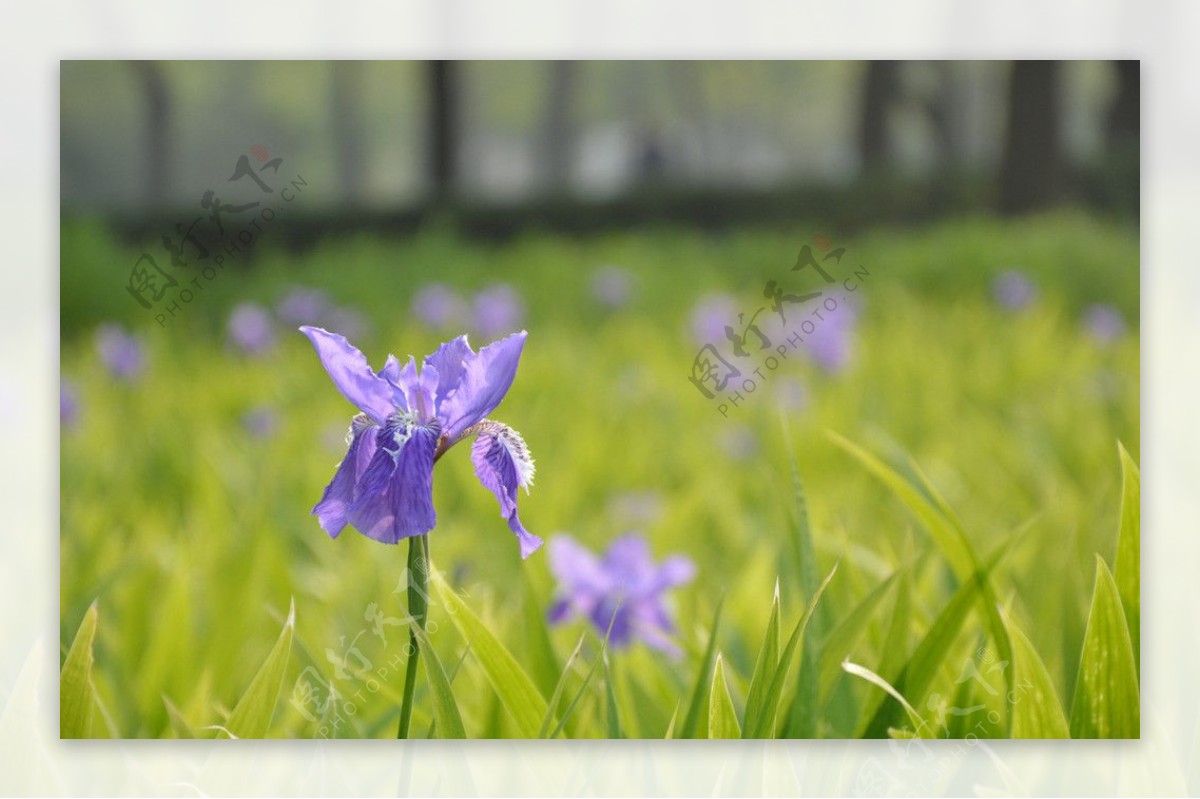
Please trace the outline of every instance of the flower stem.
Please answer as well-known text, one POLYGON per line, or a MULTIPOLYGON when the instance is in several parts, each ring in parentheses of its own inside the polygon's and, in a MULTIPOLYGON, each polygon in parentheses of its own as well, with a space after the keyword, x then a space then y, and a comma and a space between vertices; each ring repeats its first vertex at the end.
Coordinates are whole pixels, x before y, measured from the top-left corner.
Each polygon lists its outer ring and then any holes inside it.
MULTIPOLYGON (((428 594, 428 547, 426 535, 418 535, 410 537, 407 569, 408 575, 408 613, 412 621, 424 632, 426 625, 428 594)), ((419 641, 416 631, 410 631, 410 641, 411 653, 407 662, 397 738, 404 739, 408 737, 419 656, 419 641)))

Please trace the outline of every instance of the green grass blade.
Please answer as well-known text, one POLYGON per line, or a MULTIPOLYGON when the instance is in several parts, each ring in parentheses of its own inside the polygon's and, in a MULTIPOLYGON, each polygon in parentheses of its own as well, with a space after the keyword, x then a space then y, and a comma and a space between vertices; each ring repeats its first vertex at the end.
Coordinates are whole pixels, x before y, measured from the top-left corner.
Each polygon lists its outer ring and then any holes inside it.
POLYGON ((748 727, 743 732, 744 738, 767 738, 774 737, 776 712, 782 695, 785 682, 797 649, 803 641, 808 624, 825 590, 838 570, 836 564, 816 591, 793 630, 781 655, 757 718, 757 726, 752 729, 748 727))
POLYGON ((95 600, 85 613, 63 665, 60 680, 60 738, 91 738, 92 722, 95 710, 95 689, 92 681, 93 643, 98 623, 98 606, 95 600))
POLYGON ((747 696, 744 718, 744 726, 748 729, 757 729, 759 725, 759 718, 763 709, 771 680, 777 668, 779 659, 779 587, 776 581, 771 613, 752 676, 747 696))
POLYGON ((523 669, 490 629, 466 605, 446 583, 440 572, 431 569, 434 586, 456 628, 466 641, 470 641, 476 659, 480 664, 488 681, 523 737, 536 738, 542 719, 547 713, 547 703, 523 669))
POLYGON ((725 676, 722 656, 718 655, 715 662, 714 674, 710 692, 708 723, 708 739, 737 739, 741 737, 741 732, 725 676))
POLYGON ((919 735, 924 725, 922 717, 897 689, 876 673, 867 668, 849 661, 844 661, 840 667, 847 673, 860 678, 880 688, 897 701, 904 709, 914 730, 914 734, 919 735))
POLYGON ((579 654, 586 639, 586 634, 582 634, 561 672, 547 706, 547 712, 538 731, 538 738, 545 738, 550 730, 568 679, 575 661, 579 654))
POLYGON ((841 671, 841 662, 850 656, 850 651, 866 629, 868 623, 882 600, 901 572, 897 570, 885 580, 875 587, 855 608, 850 611, 822 642, 819 664, 819 689, 820 705, 824 705, 830 694, 841 671))
POLYGON ((680 737, 687 738, 699 737, 702 733, 699 727, 707 706, 708 693, 716 650, 716 643, 724 597, 718 601, 714 614, 708 641, 685 716, 680 737))
POLYGON ((827 433, 834 443, 856 459, 889 488, 922 523, 929 532, 960 581, 969 580, 977 567, 976 560, 970 545, 962 531, 939 510, 938 504, 928 496, 924 488, 918 488, 879 458, 834 432, 827 433))
POLYGON ((463 739, 467 737, 461 714, 453 694, 450 681, 425 631, 415 624, 409 627, 420 639, 421 647, 426 657, 424 667, 430 690, 435 728, 439 737, 447 739, 463 739))
POLYGON ((623 737, 617 700, 614 673, 611 661, 606 654, 602 653, 602 657, 605 673, 605 681, 607 735, 609 739, 617 740, 623 737))
POLYGON ((1095 589, 1084 638, 1071 713, 1070 731, 1073 738, 1136 738, 1140 736, 1140 703, 1138 678, 1131 641, 1116 581, 1103 560, 1097 555, 1095 589))
POLYGON ((1049 673, 1031 642, 1011 617, 1004 616, 1013 649, 1012 665, 1014 690, 1008 695, 1016 700, 1009 703, 1011 719, 1011 737, 1037 739, 1070 737, 1068 727, 1061 704, 1049 673))
POLYGON ((170 728, 176 737, 182 739, 194 739, 196 735, 178 707, 165 695, 161 698, 168 716, 170 728))
MULTIPOLYGON (((530 581, 526 581, 523 600, 525 638, 523 656, 529 672, 539 690, 544 695, 555 690, 560 674, 565 672, 560 666, 551 640, 546 619, 545 607, 530 581)), ((555 707, 557 703, 551 702, 551 707, 555 707)))
POLYGON ((285 675, 290 653, 295 623, 295 610, 293 601, 286 621, 279 637, 248 688, 235 707, 224 727, 231 737, 244 738, 264 738, 268 730, 285 675))
POLYGON ((1122 444, 1118 444, 1122 470, 1122 496, 1115 568, 1115 577, 1128 627, 1134 653, 1135 663, 1140 668, 1140 470, 1122 444))
MULTIPOLYGON (((950 650, 971 610, 984 594, 984 587, 992 571, 1019 536, 1014 534, 996 550, 976 577, 963 583, 939 615, 895 681, 898 690, 920 706, 942 663, 946 653, 950 650)), ((879 706, 866 729, 864 737, 877 738, 887 737, 889 729, 900 722, 896 706, 885 702, 879 706)), ((1011 660, 1011 655, 1001 660, 1011 660)), ((1006 631, 1003 639, 1007 641, 1006 631)))

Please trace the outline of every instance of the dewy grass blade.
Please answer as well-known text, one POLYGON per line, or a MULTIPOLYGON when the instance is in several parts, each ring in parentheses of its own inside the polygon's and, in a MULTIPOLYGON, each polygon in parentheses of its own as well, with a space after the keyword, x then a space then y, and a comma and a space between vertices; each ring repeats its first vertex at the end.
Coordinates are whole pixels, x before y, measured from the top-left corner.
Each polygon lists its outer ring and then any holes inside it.
POLYGON ((1037 739, 1070 737, 1067 722, 1058 696, 1049 673, 1033 645, 1010 616, 1004 616, 1013 646, 1013 678, 1014 690, 1005 696, 1010 697, 1009 707, 1012 720, 1011 737, 1037 739))
POLYGON ((736 739, 741 737, 741 732, 725 675, 722 656, 718 654, 715 664, 713 680, 710 690, 710 696, 707 738, 712 739, 736 739))
POLYGON ((286 672, 295 626, 295 608, 293 600, 282 632, 248 688, 235 707, 223 729, 234 738, 261 738, 265 737, 270 724, 286 672))
POLYGON ((714 614, 708 641, 696 679, 683 724, 680 737, 685 738, 699 737, 702 732, 699 727, 707 706, 707 693, 710 683, 716 649, 717 636, 724 599, 723 595, 718 601, 714 614))
POLYGON ((455 626, 464 639, 471 641, 475 657, 496 694, 523 737, 532 738, 537 735, 541 722, 547 711, 547 703, 516 659, 503 645, 492 630, 478 618, 446 583, 441 574, 431 570, 433 584, 455 626))
POLYGON ((1140 703, 1138 678, 1131 641, 1116 582, 1102 559, 1097 554, 1095 588, 1083 644, 1071 713, 1070 730, 1072 738, 1137 738, 1140 734, 1140 703))
POLYGON ((60 677, 60 738, 91 738, 92 722, 95 710, 95 691, 92 680, 93 654, 93 643, 98 623, 98 604, 94 600, 86 612, 66 657, 60 677))
POLYGON ((779 615, 780 609, 779 584, 776 580, 771 613, 759 652, 747 695, 743 726, 748 729, 757 729, 759 717, 764 707, 770 683, 778 666, 779 656, 779 615))

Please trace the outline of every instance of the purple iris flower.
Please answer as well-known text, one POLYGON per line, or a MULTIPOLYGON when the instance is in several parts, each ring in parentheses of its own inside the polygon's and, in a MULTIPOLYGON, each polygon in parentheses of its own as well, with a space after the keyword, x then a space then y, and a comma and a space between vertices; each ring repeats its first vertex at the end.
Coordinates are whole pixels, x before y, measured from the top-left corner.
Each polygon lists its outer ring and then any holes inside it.
POLYGON ((352 421, 348 437, 348 451, 313 512, 329 535, 335 538, 347 524, 374 540, 394 544, 405 538, 427 533, 435 527, 436 515, 432 502, 433 465, 452 445, 474 435, 471 455, 478 479, 497 497, 503 517, 518 538, 522 557, 529 557, 543 542, 524 528, 517 514, 517 489, 531 487, 535 465, 521 435, 508 426, 485 418, 498 406, 513 382, 527 333, 523 330, 473 352, 464 335, 449 341, 425 358, 419 371, 414 357, 404 364, 391 355, 380 372, 372 371, 364 355, 343 337, 319 328, 306 326, 299 329, 309 338, 338 390, 361 411, 352 421))
POLYGON ((270 439, 278 429, 279 423, 278 415, 273 408, 266 406, 258 406, 245 413, 241 419, 242 425, 250 437, 260 440, 270 439))
POLYGON ((616 310, 625 306, 631 298, 633 291, 633 282, 630 274, 627 270, 614 266, 606 266, 596 271, 592 278, 591 285, 592 294, 599 303, 608 310, 616 310))
POLYGON ((667 590, 691 582, 696 572, 691 559, 678 555, 669 557, 660 564, 654 563, 647 542, 639 535, 628 534, 613 541, 603 557, 598 557, 568 536, 557 536, 549 544, 550 567, 559 584, 559 594, 548 615, 550 623, 559 624, 575 616, 586 616, 601 636, 610 630, 609 641, 615 648, 626 646, 636 639, 673 656, 680 652, 670 636, 674 629, 663 597, 667 590))
POLYGON ((273 346, 275 339, 275 332, 271 317, 267 310, 255 303, 243 303, 235 307, 230 316, 227 327, 229 338, 243 353, 250 355, 262 354, 273 346))
POLYGON ((1103 344, 1111 343, 1121 337, 1125 330, 1125 323, 1121 314, 1115 307, 1105 304, 1095 304, 1086 309, 1084 317, 1084 326, 1089 336, 1096 341, 1103 344))
POLYGON ((64 427, 73 427, 78 418, 79 412, 79 403, 78 392, 73 382, 63 377, 60 381, 60 424, 64 427))
POLYGON ((454 326, 460 323, 465 316, 464 302, 454 291, 444 284, 438 283, 424 285, 415 295, 412 302, 412 313, 427 326, 436 330, 454 326))
POLYGON ((691 330, 694 340, 700 344, 711 344, 720 347, 726 343, 725 326, 737 323, 738 312, 735 300, 729 294, 708 294, 699 300, 693 310, 691 317, 691 330))
POLYGON ((813 320, 814 328, 813 332, 804 336, 804 345, 810 357, 825 371, 835 373, 842 371, 848 363, 851 356, 853 328, 856 320, 856 311, 846 302, 840 302, 834 311, 821 310, 821 318, 813 320))
POLYGON ((484 338, 492 338, 521 325, 525 314, 524 304, 519 294, 510 286, 503 284, 497 284, 478 293, 474 300, 474 315, 476 331, 484 338))
POLYGON ((1022 310, 1036 300, 1037 290, 1032 281, 1021 272, 1016 270, 1006 270, 998 275, 993 284, 993 295, 996 302, 1003 308, 1010 311, 1022 310))
POLYGON ((323 291, 304 287, 294 287, 279 302, 276 307, 276 314, 285 325, 295 326, 320 323, 332 307, 332 303, 327 295, 323 291))
POLYGON ((134 380, 144 369, 144 354, 140 340, 116 323, 105 323, 98 328, 95 337, 95 346, 102 362, 112 375, 122 380, 134 380))

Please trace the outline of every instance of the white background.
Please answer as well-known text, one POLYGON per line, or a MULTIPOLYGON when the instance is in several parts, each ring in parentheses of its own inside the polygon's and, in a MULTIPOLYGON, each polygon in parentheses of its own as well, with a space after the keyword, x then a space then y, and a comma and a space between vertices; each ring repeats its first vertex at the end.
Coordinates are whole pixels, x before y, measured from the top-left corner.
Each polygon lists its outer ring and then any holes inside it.
POLYGON ((1092 795, 1200 792, 1200 645, 1200 512, 1196 411, 1200 405, 1200 199, 1196 177, 1200 163, 1200 4, 1180 2, 952 2, 728 3, 615 0, 593 4, 486 2, 208 2, 179 7, 119 0, 67 3, 10 1, 0 6, 0 211, 0 564, 0 794, 267 795, 523 794, 536 795, 1031 794, 1092 795), (557 742, 61 742, 57 741, 58 599, 58 202, 58 62, 60 58, 607 58, 905 58, 1139 58, 1143 59, 1142 462, 1143 486, 1143 740, 1136 742, 937 744, 899 754, 883 742, 557 742))

